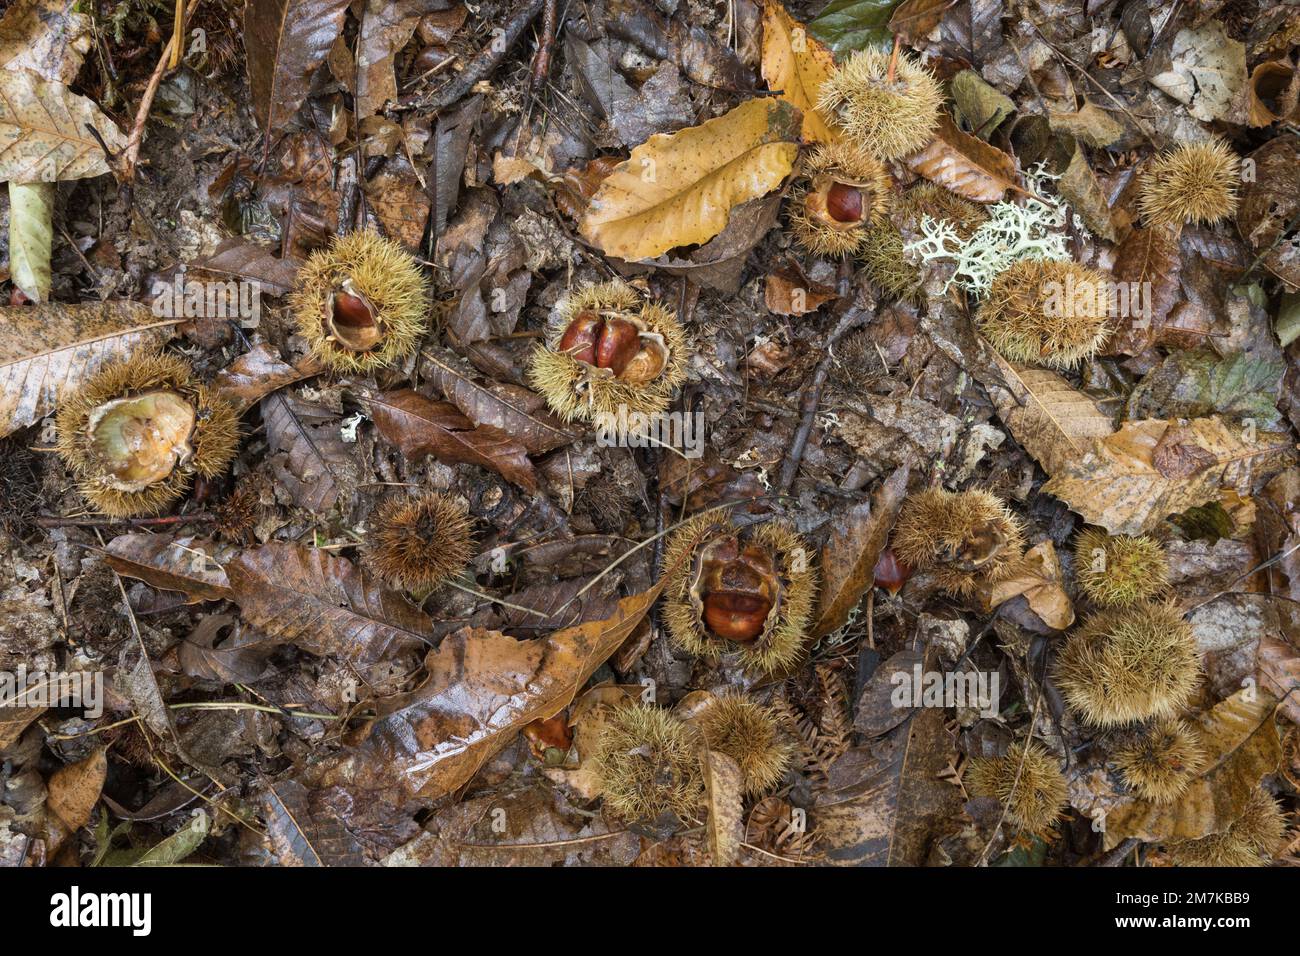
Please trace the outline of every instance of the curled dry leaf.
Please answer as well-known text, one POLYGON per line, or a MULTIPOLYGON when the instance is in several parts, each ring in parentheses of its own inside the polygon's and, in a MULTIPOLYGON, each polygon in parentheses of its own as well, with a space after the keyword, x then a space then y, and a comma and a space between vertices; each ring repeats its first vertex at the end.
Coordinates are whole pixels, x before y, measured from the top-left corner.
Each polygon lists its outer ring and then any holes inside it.
POLYGON ((730 866, 737 861, 744 838, 744 829, 741 770, 735 759, 720 752, 701 749, 700 760, 706 792, 708 843, 714 866, 730 866))
POLYGON ((1043 487, 1044 492, 1057 496, 1088 521, 1114 534, 1140 534, 1149 530, 1165 517, 1217 499, 1221 487, 1232 487, 1285 452, 1289 446, 1264 433, 1253 436, 1246 430, 1230 427, 1216 416, 1184 422, 1152 419, 1127 422, 1111 436, 1092 440, 1085 455, 1063 464, 1043 487))
POLYGON ((939 127, 932 142, 919 152, 907 158, 906 163, 914 172, 966 198, 977 202, 992 203, 1001 200, 1008 189, 1018 190, 1015 162, 1008 154, 959 129, 946 112, 941 110, 939 127))
POLYGON ((155 588, 184 593, 189 603, 230 599, 232 595, 224 567, 219 559, 229 557, 215 542, 190 536, 173 537, 164 534, 130 533, 115 537, 107 546, 105 560, 118 574, 141 580, 155 588))
POLYGON ((428 679, 417 690, 380 703, 380 716, 367 737, 356 749, 325 768, 323 781, 375 793, 376 798, 402 802, 409 798, 436 799, 463 786, 530 721, 549 718, 568 706, 585 681, 630 635, 662 591, 663 580, 647 591, 621 600, 613 616, 557 631, 543 639, 520 641, 499 632, 467 627, 449 636, 424 658, 428 679))
POLYGON ((792 18, 782 5, 774 0, 765 0, 763 8, 762 74, 769 90, 780 91, 780 98, 789 102, 802 111, 802 137, 807 142, 830 143, 839 135, 815 109, 822 84, 837 70, 833 55, 825 45, 808 33, 806 27, 792 18))
POLYGON ((106 747, 98 747, 82 760, 62 767, 49 779, 46 803, 46 837, 49 855, 53 855, 65 839, 88 822, 95 805, 99 801, 107 774, 106 747))
POLYGON ((10 308, 0 307, 0 436, 31 425, 53 410, 61 400, 108 361, 125 358, 137 350, 160 345, 171 337, 180 319, 156 320, 146 306, 136 302, 114 302, 10 308))
POLYGON ((1260 62, 1251 73, 1248 91, 1248 122, 1251 127, 1264 127, 1288 117, 1295 118, 1297 113, 1297 100, 1300 93, 1300 75, 1290 63, 1284 60, 1260 62))
POLYGON ((1022 561, 1009 576, 992 585, 989 604, 996 606, 1017 596, 1024 596, 1031 610, 1048 626, 1057 630, 1063 630, 1074 624, 1075 616, 1072 604, 1061 583, 1062 573, 1058 555, 1051 540, 1044 540, 1027 551, 1022 561))
POLYGON ((1158 804, 1136 800, 1118 806, 1106 816, 1105 843, 1109 848, 1132 836, 1147 842, 1196 839, 1225 830, 1241 813, 1246 801, 1264 776, 1275 771, 1281 761, 1281 745, 1274 717, 1275 698, 1251 688, 1240 691, 1194 721, 1208 758, 1206 771, 1193 781, 1181 797, 1172 803, 1158 804))
POLYGON ((288 642, 316 655, 333 655, 364 665, 391 658, 428 644, 432 623, 429 617, 363 567, 323 550, 280 542, 274 542, 239 553, 225 565, 233 600, 239 605, 243 619, 263 631, 270 640, 288 642))
POLYGON ((886 544, 906 494, 910 467, 903 465, 896 469, 878 488, 869 504, 863 503, 853 506, 837 523, 822 552, 820 563, 823 579, 818 617, 810 632, 811 637, 816 638, 832 632, 843 626, 864 595, 874 586, 874 568, 886 544))
POLYGON ((502 429, 487 425, 478 427, 453 404, 434 400, 408 389, 383 394, 371 393, 365 397, 371 416, 383 438, 398 447, 404 457, 414 460, 429 455, 447 464, 470 463, 493 471, 529 492, 537 491, 537 478, 525 446, 502 429))
POLYGON ((721 116, 672 134, 656 134, 642 144, 603 181, 590 202, 580 225, 582 235, 609 255, 631 260, 654 258, 678 246, 704 243, 725 229, 733 207, 759 197, 776 188, 792 170, 798 152, 799 110, 784 101, 768 98, 750 100, 721 116))

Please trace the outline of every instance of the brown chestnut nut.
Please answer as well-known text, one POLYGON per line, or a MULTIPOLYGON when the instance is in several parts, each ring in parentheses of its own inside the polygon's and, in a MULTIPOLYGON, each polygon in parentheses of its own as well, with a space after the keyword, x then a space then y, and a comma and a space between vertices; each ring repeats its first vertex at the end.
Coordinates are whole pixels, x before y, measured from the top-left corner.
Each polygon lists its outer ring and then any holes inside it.
POLYGON ((720 592, 707 594, 704 599, 704 622, 711 632, 728 640, 744 643, 754 640, 761 634, 771 607, 772 601, 757 595, 720 592))
POLYGON ((899 558, 892 548, 886 548, 880 553, 873 572, 875 586, 883 588, 892 595, 896 595, 911 576, 913 569, 899 558))
POLYGON ((701 555, 700 584, 704 623, 708 629, 718 637, 741 643, 756 640, 763 631, 775 600, 778 584, 774 563, 767 549, 755 543, 743 546, 735 536, 727 535, 719 538, 706 547, 701 555))
POLYGON ((331 301, 327 325, 336 342, 343 347, 357 351, 367 351, 379 343, 382 334, 375 309, 367 299, 345 282, 343 288, 334 292, 331 301))
POLYGON ((825 201, 827 214, 838 223, 858 223, 863 217, 863 198, 861 190, 855 186, 835 181, 827 191, 825 201))
POLYGON ((602 323, 600 316, 592 311, 583 311, 576 316, 565 330, 557 345, 557 350, 566 353, 576 360, 589 365, 596 365, 596 346, 602 323))
POLYGON ((641 327, 637 323, 621 318, 605 318, 590 310, 584 310, 577 315, 566 328, 557 344, 557 349, 578 361, 597 368, 609 370, 615 378, 634 384, 644 384, 656 378, 663 370, 668 360, 667 350, 660 338, 652 335, 643 340, 641 327))
POLYGON ((572 744, 573 740, 566 713, 562 712, 552 717, 532 721, 523 728, 523 732, 528 741, 533 755, 553 766, 562 763, 572 744))
POLYGON ((639 350, 639 331, 633 323, 623 319, 610 319, 605 322, 596 344, 595 363, 596 367, 609 369, 619 377, 639 350))

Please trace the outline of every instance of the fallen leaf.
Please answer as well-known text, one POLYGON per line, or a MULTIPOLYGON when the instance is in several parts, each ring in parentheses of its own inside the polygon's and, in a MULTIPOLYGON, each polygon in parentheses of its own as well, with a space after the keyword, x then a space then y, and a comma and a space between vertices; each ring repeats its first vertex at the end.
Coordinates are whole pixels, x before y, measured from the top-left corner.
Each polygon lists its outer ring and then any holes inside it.
POLYGON ((331 655, 366 665, 391 658, 428 644, 432 623, 429 617, 363 567, 320 549, 278 541, 241 552, 225 565, 233 601, 239 605, 242 617, 272 640, 288 642, 318 656, 331 655))
POLYGON ((1241 690, 1194 720, 1208 758, 1207 768, 1176 801, 1162 805, 1136 799, 1112 809, 1105 818, 1105 845, 1110 848, 1131 836, 1149 842, 1197 839, 1221 831, 1239 817, 1246 800, 1262 778, 1276 770, 1281 760, 1281 746, 1273 713, 1276 701, 1269 695, 1252 689, 1241 690))
POLYGON ((735 759, 720 752, 701 749, 700 760, 706 793, 708 843, 713 865, 721 867, 733 865, 738 857, 744 838, 744 830, 741 771, 735 759))
POLYGON ((1138 355, 1157 342, 1173 308, 1181 297, 1180 279, 1182 264, 1178 240, 1179 229, 1175 227, 1148 227, 1134 226, 1116 249, 1113 273, 1116 282, 1129 283, 1131 289, 1140 290, 1145 302, 1140 316, 1133 307, 1119 317, 1119 324, 1104 348, 1107 354, 1138 355))
POLYGON ((272 295, 284 295, 293 288, 301 263, 295 259, 283 259, 276 256, 266 247, 238 236, 223 241, 211 255, 190 263, 190 267, 195 270, 259 283, 262 291, 272 295))
POLYGON ((53 855, 65 840, 88 822, 95 806, 99 801, 107 773, 106 747, 98 747, 82 760, 63 766, 52 775, 49 781, 46 803, 46 837, 49 855, 53 855))
POLYGON ((45 79, 29 70, 1 70, 0 75, 0 180, 22 183, 53 182, 104 175, 110 171, 104 149, 87 128, 93 128, 101 137, 109 150, 120 151, 126 147, 126 138, 91 99, 72 93, 63 83, 45 79))
POLYGON ((939 125, 934 139, 922 150, 906 159, 907 165, 919 175, 973 201, 991 203, 1001 200, 1009 188, 1019 190, 1014 160, 1006 153, 959 129, 948 114, 941 110, 939 125))
POLYGON ((767 274, 765 281, 765 306, 769 311, 779 315, 802 315, 814 311, 827 302, 837 299, 839 294, 834 287, 808 279, 797 260, 789 260, 767 274))
POLYGON ((878 488, 869 504, 864 502, 849 509, 837 522, 821 553, 822 583, 818 618, 808 634, 817 639, 843 626, 862 598, 874 586, 874 569, 896 520, 906 494, 910 468, 904 465, 897 468, 878 488))
POLYGON ((268 135, 287 126, 308 94, 312 75, 325 59, 335 40, 342 32, 344 17, 351 0, 248 0, 243 17, 243 35, 252 104, 259 126, 268 135))
POLYGON ((1251 127, 1261 127, 1270 125, 1296 113, 1297 109, 1297 95, 1300 91, 1300 85, 1297 81, 1297 73, 1290 63, 1284 60, 1271 60, 1257 64, 1250 75, 1248 93, 1248 122, 1251 127))
POLYGON ((656 134, 640 146, 604 180, 592 198, 580 224, 581 233, 608 255, 631 260, 654 258, 677 246, 703 243, 724 230, 733 207, 771 192, 792 170, 798 151, 797 109, 782 101, 765 98, 750 100, 721 116, 672 134, 656 134))
POLYGON ((996 606, 1018 596, 1023 596, 1031 609, 1047 626, 1057 630, 1064 630, 1074 624, 1075 616, 1072 604, 1062 585, 1062 571, 1054 545, 1050 539, 1031 547, 1009 576, 992 585, 989 605, 996 606))
POLYGON ((1111 436, 1092 440, 1083 457, 1063 463, 1041 490, 1057 497, 1092 524, 1102 526, 1112 534, 1141 534, 1151 529, 1166 516, 1217 499, 1221 487, 1231 487, 1287 449, 1286 443, 1269 443, 1264 433, 1255 441, 1247 441, 1239 429, 1230 428, 1217 418, 1198 418, 1185 423, 1154 419, 1127 422, 1111 436))
POLYGON ((300 867, 361 866, 368 862, 363 848, 336 811, 326 803, 314 806, 312 793, 295 779, 265 783, 260 792, 260 802, 267 825, 266 841, 278 865, 300 867))
POLYGON ((519 641, 496 631, 468 627, 446 637, 424 660, 428 678, 419 689, 380 703, 380 714, 368 737, 351 753, 326 768, 324 782, 364 788, 376 797, 400 803, 411 798, 436 799, 466 784, 491 756, 503 749, 527 723, 555 715, 569 705, 584 682, 628 638, 662 591, 665 577, 648 591, 622 599, 614 616, 560 630, 543 639, 519 641))
POLYGON ((9 241, 10 277, 16 287, 34 303, 48 302, 52 280, 51 269, 51 257, 53 238, 53 212, 55 193, 53 182, 22 183, 10 181, 8 185, 9 207, 9 241))
POLYGON ((893 11, 899 0, 831 0, 809 25, 810 32, 823 41, 838 55, 871 47, 888 46, 892 37, 888 25, 893 11))
POLYGON ((286 391, 276 391, 265 397, 260 405, 269 448, 272 470, 280 486, 295 504, 313 514, 325 514, 342 498, 348 498, 358 479, 359 469, 353 446, 343 441, 340 432, 340 416, 329 408, 302 400, 286 391))
POLYGON ((15 0, 0 18, 0 70, 29 70, 51 80, 69 84, 75 80, 85 55, 91 47, 91 17, 78 9, 80 0, 15 0))
POLYGON ((165 534, 142 533, 119 534, 106 547, 105 561, 120 574, 141 580, 156 588, 184 593, 188 603, 229 599, 232 595, 224 568, 216 557, 225 555, 215 542, 190 536, 173 537, 165 534))
POLYGON ((241 413, 256 404, 274 391, 322 372, 324 367, 309 353, 292 366, 284 361, 275 347, 264 341, 259 341, 216 374, 211 385, 215 395, 229 403, 241 413))
POLYGON ((827 47, 808 33, 806 27, 792 18, 782 5, 774 0, 765 0, 763 8, 762 74, 769 90, 779 91, 780 98, 789 102, 802 111, 802 136, 805 142, 831 143, 839 135, 815 109, 822 85, 837 70, 833 55, 827 47))
POLYGON ((1007 388, 990 387, 989 392, 999 416, 1026 451, 1039 462, 1050 477, 1087 451, 1091 440, 1111 435, 1115 430, 1112 416, 1101 411, 1093 400, 1073 387, 1060 375, 1042 368, 1013 365, 990 350, 1007 388))
POLYGON ((956 4, 957 0, 904 0, 895 7, 886 27, 906 46, 918 47, 938 24, 948 10, 956 4))
POLYGON ((1254 254, 1262 257, 1263 265, 1294 290, 1300 289, 1300 236, 1296 235, 1294 223, 1300 212, 1300 138, 1287 132, 1270 140, 1246 157, 1256 165, 1253 180, 1244 183, 1236 215, 1238 231, 1254 254))
POLYGON ((1211 21, 1196 28, 1183 28, 1175 35, 1170 53, 1170 69, 1150 77, 1151 84, 1179 102, 1187 105, 1193 116, 1207 123, 1218 120, 1241 122, 1241 118, 1235 115, 1234 102, 1247 81, 1245 43, 1228 37, 1221 22, 1211 21))

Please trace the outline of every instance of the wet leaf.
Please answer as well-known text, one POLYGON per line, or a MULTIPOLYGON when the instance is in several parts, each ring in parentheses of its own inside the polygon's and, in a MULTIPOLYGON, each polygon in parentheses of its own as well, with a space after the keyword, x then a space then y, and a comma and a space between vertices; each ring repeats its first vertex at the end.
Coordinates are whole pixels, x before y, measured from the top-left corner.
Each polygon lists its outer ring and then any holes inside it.
POLYGON ((304 867, 339 866, 360 866, 366 863, 364 850, 337 811, 327 804, 318 807, 312 805, 312 795, 305 786, 293 780, 265 783, 260 794, 263 814, 267 824, 267 843, 278 865, 304 867))
POLYGON ((906 494, 910 468, 905 465, 896 469, 878 488, 869 504, 863 503, 853 506, 841 517, 823 549, 820 560, 823 581, 818 619, 809 632, 813 639, 832 632, 845 625, 853 610, 874 584, 874 568, 886 544, 906 494))
POLYGON ((165 534, 129 533, 117 537, 108 543, 105 561, 120 574, 141 580, 154 587, 186 594, 188 603, 229 599, 231 594, 225 570, 216 557, 225 555, 214 542, 190 536, 173 537, 165 534))
POLYGON ((275 347, 264 341, 259 341, 214 376, 212 387, 215 395, 229 403, 242 413, 273 392, 286 386, 321 373, 323 368, 310 353, 291 365, 284 361, 275 347))
POLYGON ((284 295, 292 289, 301 263, 294 259, 283 259, 276 256, 266 247, 239 237, 224 240, 210 256, 191 262, 191 269, 259 283, 262 291, 272 295, 284 295))
POLYGON ((1300 139, 1292 134, 1284 134, 1269 141, 1249 155, 1255 166, 1255 179, 1244 184, 1236 216, 1238 230, 1254 254, 1261 256, 1264 266, 1288 284, 1292 290, 1300 289, 1300 239, 1293 224, 1300 213, 1300 139))
POLYGON ((1118 326, 1105 348, 1108 353, 1137 354, 1144 351, 1156 342, 1181 294, 1180 280, 1182 261, 1179 251, 1177 228, 1134 226, 1115 250, 1114 278, 1118 282, 1137 283, 1129 288, 1147 290, 1142 292, 1145 308, 1140 316, 1131 307, 1128 315, 1120 316, 1118 326))
POLYGON ((311 76, 324 61, 336 38, 340 35, 349 0, 248 0, 243 19, 243 33, 252 103, 259 126, 268 134, 286 127, 310 91, 311 76))
POLYGON ((95 806, 99 801, 107 773, 106 747, 98 747, 82 760, 62 767, 53 774, 49 781, 46 805, 47 840, 51 856, 65 840, 88 822, 95 806))
POLYGON ((1252 420, 1259 429, 1272 430, 1280 424, 1281 416, 1277 408, 1279 387, 1285 372, 1285 362, 1238 352, 1222 357, 1209 349, 1173 352, 1146 375, 1129 396, 1127 414, 1128 418, 1197 418, 1216 413, 1241 421, 1252 420))
POLYGON ((838 54, 874 47, 885 47, 893 40, 888 25, 893 11, 899 4, 899 0, 832 0, 809 25, 810 31, 838 54))
POLYGON ((657 134, 639 146, 600 184, 580 224, 582 234, 609 255, 632 260, 652 258, 678 246, 703 243, 724 230, 733 207, 770 192, 791 172, 798 150, 798 109, 774 98, 749 100, 724 115, 673 134, 657 134))
POLYGON ((74 81, 85 55, 91 47, 91 17, 78 10, 78 0, 14 0, 0 19, 0 70, 29 70, 48 79, 68 84, 74 81))
POLYGON ((429 454, 447 464, 470 463, 495 472, 530 492, 537 489, 537 478, 524 445, 499 428, 492 426, 477 426, 452 403, 435 401, 412 390, 403 390, 382 394, 371 394, 366 397, 371 416, 383 438, 398 447, 404 457, 415 461, 429 454))
POLYGON ((226 566, 232 594, 244 620, 261 630, 270 640, 291 643, 315 655, 332 655, 364 665, 391 658, 428 644, 432 621, 401 594, 388 588, 366 569, 324 550, 281 542, 274 542, 238 553, 226 566))

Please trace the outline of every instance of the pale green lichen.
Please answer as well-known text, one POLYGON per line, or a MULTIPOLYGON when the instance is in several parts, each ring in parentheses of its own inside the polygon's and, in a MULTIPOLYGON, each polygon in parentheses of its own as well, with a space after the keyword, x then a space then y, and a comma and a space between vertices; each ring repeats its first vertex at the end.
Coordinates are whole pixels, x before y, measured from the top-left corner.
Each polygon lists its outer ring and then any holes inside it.
MULTIPOLYGON (((1059 197, 1044 195, 1048 184, 1060 178, 1039 165, 1025 174, 1028 192, 1034 194, 1015 201, 1001 201, 988 207, 989 218, 965 241, 950 223, 925 216, 921 223, 922 237, 904 246, 905 255, 918 256, 923 265, 939 259, 955 261, 954 272, 942 289, 945 294, 954 284, 972 294, 982 296, 987 293, 995 277, 1013 263, 1026 259, 1066 261, 1072 258, 1067 246, 1068 234, 1065 228, 1070 219, 1068 210, 1059 197)), ((1074 226, 1080 229, 1076 216, 1074 226)))

